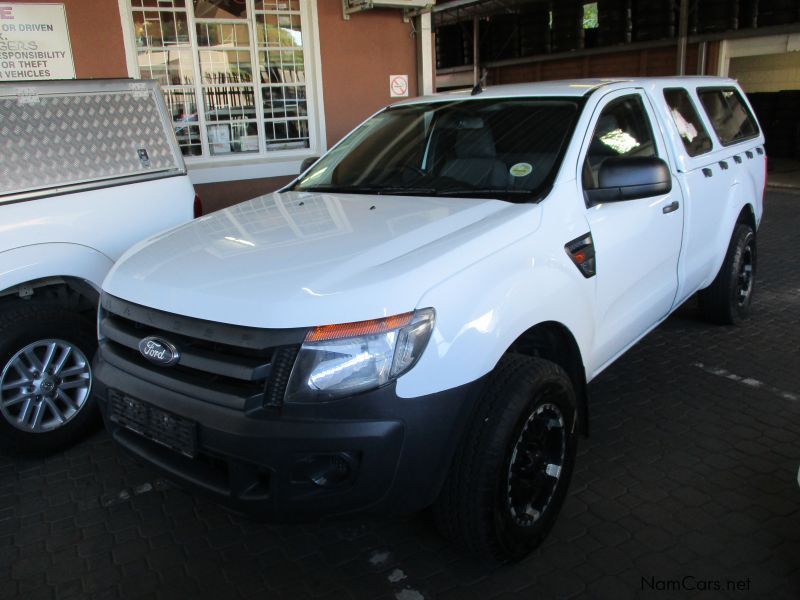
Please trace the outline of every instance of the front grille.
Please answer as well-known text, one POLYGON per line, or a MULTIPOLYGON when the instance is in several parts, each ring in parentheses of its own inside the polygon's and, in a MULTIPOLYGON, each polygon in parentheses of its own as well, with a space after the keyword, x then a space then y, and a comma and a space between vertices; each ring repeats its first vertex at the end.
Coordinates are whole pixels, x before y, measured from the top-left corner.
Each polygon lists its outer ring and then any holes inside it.
POLYGON ((104 359, 133 374, 157 384, 200 399, 230 407, 246 410, 268 406, 272 408, 281 406, 294 359, 306 333, 306 329, 259 329, 210 322, 147 308, 104 294, 101 303, 100 323, 101 347, 104 359), (139 352, 138 343, 147 336, 155 336, 168 341, 180 351, 180 358, 176 365, 166 367, 152 363, 139 352))

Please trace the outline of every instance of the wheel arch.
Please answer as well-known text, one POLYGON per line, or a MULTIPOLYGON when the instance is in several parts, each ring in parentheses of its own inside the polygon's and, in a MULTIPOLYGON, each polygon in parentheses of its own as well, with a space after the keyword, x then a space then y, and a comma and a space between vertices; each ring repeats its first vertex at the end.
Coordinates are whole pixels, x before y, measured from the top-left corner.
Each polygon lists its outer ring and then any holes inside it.
POLYGON ((99 304, 100 292, 89 282, 81 278, 70 276, 51 276, 22 282, 0 291, 0 302, 6 302, 18 299, 23 301, 28 298, 32 298, 48 300, 74 308, 80 312, 96 310, 99 304))
POLYGON ((746 203, 740 211, 735 224, 745 224, 751 227, 755 233, 757 229, 757 225, 754 208, 752 204, 746 203))
POLYGON ((754 268, 757 264, 758 251, 757 234, 758 226, 753 205, 747 202, 742 208, 737 218, 736 224, 744 224, 749 226, 752 230, 754 234, 753 240, 754 254, 755 259, 754 264, 754 268))
POLYGON ((752 199, 753 185, 736 184, 731 187, 728 200, 718 228, 714 233, 715 237, 714 242, 717 253, 709 267, 705 279, 697 290, 702 290, 711 285, 722 267, 730 244, 738 224, 745 224, 751 227, 753 231, 757 232, 758 222, 756 208, 752 199))
POLYGON ((508 348, 508 352, 520 354, 545 359, 558 365, 564 369, 572 381, 578 405, 578 420, 580 432, 585 435, 589 433, 588 410, 588 389, 584 364, 579 345, 568 327, 558 321, 545 321, 532 326, 520 335, 508 348))
MULTIPOLYGON (((738 204, 742 207, 735 214, 731 209, 727 214, 724 222, 728 225, 721 228, 719 234, 719 242, 718 246, 722 252, 715 262, 711 277, 707 284, 701 289, 706 289, 714 280, 722 268, 730 245, 736 230, 737 225, 742 224, 749 225, 755 234, 757 230, 756 214, 752 203, 748 201, 743 201, 738 204), (734 213, 737 217, 733 218, 734 213)), ((741 186, 734 186, 737 189, 741 186)))
POLYGON ((52 244, 39 244, 17 248, 0 253, 0 302, 37 297, 60 302, 77 302, 77 307, 83 310, 95 309, 99 300, 100 284, 113 263, 107 256, 91 248, 76 244, 54 243, 52 244))

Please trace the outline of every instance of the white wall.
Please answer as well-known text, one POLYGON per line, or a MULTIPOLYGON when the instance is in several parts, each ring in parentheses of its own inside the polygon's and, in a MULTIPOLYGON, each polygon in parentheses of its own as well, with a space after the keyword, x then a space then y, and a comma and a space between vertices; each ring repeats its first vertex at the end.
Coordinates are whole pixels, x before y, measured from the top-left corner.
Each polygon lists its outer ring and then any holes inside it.
MULTIPOLYGON (((787 60, 787 64, 796 59, 789 58, 773 60, 770 56, 779 55, 799 56, 795 54, 800 50, 800 34, 783 34, 777 35, 723 41, 720 46, 720 51, 717 75, 749 78, 754 85, 770 85, 767 81, 773 81, 779 75, 765 74, 762 82, 753 81, 753 70, 761 70, 762 60, 765 70, 779 70, 787 67, 779 61, 787 60), (752 61, 739 61, 747 57, 752 61)), ((748 88, 745 82, 741 80, 745 91, 751 92, 769 90, 753 89, 748 88)), ((784 87, 778 89, 797 89, 784 87)))
POLYGON ((738 80, 746 92, 775 92, 788 89, 796 90, 800 89, 800 52, 788 52, 781 54, 772 54, 734 58, 730 59, 729 75, 738 80))

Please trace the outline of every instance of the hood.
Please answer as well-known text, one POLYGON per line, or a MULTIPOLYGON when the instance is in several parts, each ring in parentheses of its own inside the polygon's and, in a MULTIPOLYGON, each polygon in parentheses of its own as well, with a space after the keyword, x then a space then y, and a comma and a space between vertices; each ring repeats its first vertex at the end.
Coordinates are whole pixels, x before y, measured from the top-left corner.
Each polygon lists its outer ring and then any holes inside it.
POLYGON ((413 310, 424 292, 453 273, 536 229, 540 213, 538 205, 515 205, 497 200, 284 192, 265 195, 203 217, 134 246, 117 263, 102 286, 106 292, 129 301, 168 312, 219 322, 265 328, 299 327, 364 320, 413 310))

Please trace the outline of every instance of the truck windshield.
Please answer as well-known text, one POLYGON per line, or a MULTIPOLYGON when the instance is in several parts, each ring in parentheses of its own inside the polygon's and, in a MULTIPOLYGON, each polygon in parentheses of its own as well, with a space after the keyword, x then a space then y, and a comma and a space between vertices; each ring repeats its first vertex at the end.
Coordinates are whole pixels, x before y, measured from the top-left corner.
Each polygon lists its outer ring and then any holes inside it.
POLYGON ((437 196, 489 197, 518 202, 538 200, 552 183, 579 111, 579 99, 543 98, 506 98, 502 99, 476 99, 407 105, 388 108, 364 123, 325 156, 290 188, 295 191, 437 196))

